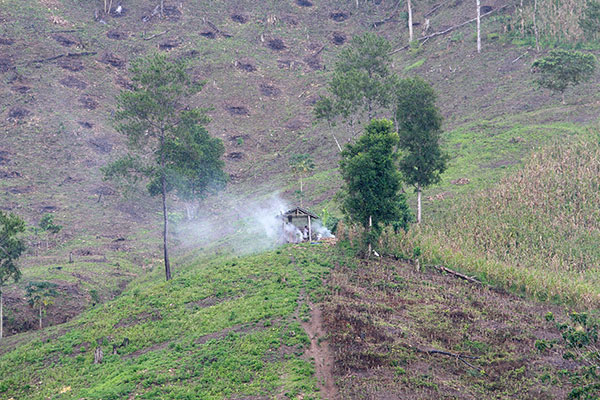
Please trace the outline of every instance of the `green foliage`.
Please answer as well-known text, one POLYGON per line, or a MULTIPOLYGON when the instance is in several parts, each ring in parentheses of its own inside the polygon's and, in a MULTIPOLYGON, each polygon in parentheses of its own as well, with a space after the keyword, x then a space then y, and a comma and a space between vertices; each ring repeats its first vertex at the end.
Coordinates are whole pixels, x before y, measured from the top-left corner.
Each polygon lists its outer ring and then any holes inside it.
POLYGON ((309 172, 314 171, 315 165, 313 160, 309 154, 295 154, 290 157, 289 165, 293 173, 299 176, 306 176, 309 172))
POLYGON ((584 11, 579 20, 579 24, 584 33, 586 39, 590 40, 594 40, 598 38, 600 34, 600 2, 596 0, 588 0, 584 11))
POLYGON ((39 226, 42 229, 51 233, 56 234, 62 229, 62 226, 54 223, 54 217, 52 214, 46 213, 48 214, 44 214, 40 221, 39 226))
POLYGON ((335 65, 333 75, 329 85, 329 91, 330 97, 325 97, 316 103, 314 112, 317 119, 324 119, 333 124, 338 117, 353 126, 371 118, 380 110, 389 108, 393 98, 393 89, 397 79, 390 69, 392 47, 389 41, 372 33, 366 33, 360 36, 355 36, 348 47, 341 52, 335 65))
POLYGON ((397 154, 394 149, 398 143, 398 135, 394 131, 392 122, 383 119, 373 121, 365 128, 365 132, 355 144, 348 144, 342 153, 342 158, 340 162, 340 170, 344 183, 342 195, 343 199, 342 210, 347 218, 361 224, 365 231, 365 244, 375 244, 384 226, 400 221, 405 226, 410 218, 404 195, 400 194, 401 184, 400 175, 396 167, 397 154), (372 228, 368 227, 372 218, 372 228))
POLYGON ((23 240, 17 236, 25 231, 25 223, 19 216, 12 214, 7 214, 0 210, 0 291, 5 284, 11 279, 16 282, 20 279, 21 273, 16 261, 22 254, 25 249, 25 245, 23 240))
POLYGON ((548 55, 533 62, 532 67, 532 72, 536 76, 535 83, 541 87, 563 94, 566 89, 570 86, 575 86, 582 82, 590 80, 594 73, 596 68, 596 59, 594 55, 580 52, 560 49, 556 49, 551 51, 548 55))
POLYGON ((28 302, 31 307, 36 308, 44 307, 53 304, 53 300, 58 294, 57 290, 56 292, 57 285, 51 282, 41 281, 32 281, 27 284, 26 289, 26 297, 28 302))
POLYGON ((441 113, 435 104, 436 96, 432 87, 420 77, 401 79, 397 89, 397 101, 396 116, 398 123, 399 147, 404 151, 404 155, 399 164, 402 173, 406 182, 417 187, 425 188, 440 181, 440 174, 444 172, 447 167, 447 157, 441 149, 439 144, 442 120, 441 113))

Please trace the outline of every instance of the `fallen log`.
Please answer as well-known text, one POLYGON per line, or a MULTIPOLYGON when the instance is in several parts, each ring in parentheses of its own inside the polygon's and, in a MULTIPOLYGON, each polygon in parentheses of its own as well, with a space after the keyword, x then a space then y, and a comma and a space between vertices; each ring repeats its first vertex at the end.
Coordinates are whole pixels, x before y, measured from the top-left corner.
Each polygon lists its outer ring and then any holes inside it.
POLYGON ((413 348, 418 352, 425 353, 431 355, 437 354, 452 357, 464 363, 473 369, 480 370, 480 369, 464 359, 479 359, 479 357, 456 353, 453 353, 436 349, 431 349, 427 350, 418 348, 417 346, 413 348))
POLYGON ((469 276, 463 274, 448 268, 444 266, 438 265, 427 265, 427 267, 431 267, 438 270, 439 271, 447 273, 469 282, 474 283, 482 284, 482 282, 473 277, 469 276))

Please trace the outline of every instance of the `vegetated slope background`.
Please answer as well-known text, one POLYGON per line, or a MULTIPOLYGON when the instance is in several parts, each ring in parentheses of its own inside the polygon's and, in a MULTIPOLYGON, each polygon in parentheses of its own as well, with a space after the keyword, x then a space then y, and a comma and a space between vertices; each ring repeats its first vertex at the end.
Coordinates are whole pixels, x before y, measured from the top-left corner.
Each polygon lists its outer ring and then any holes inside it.
MULTIPOLYGON (((0 190, 1 207, 22 216, 34 227, 46 212, 65 228, 56 236, 30 229, 28 254, 23 260, 24 280, 6 291, 7 326, 14 333, 33 329, 37 319, 23 299, 23 286, 30 280, 53 280, 63 294, 48 311, 46 324, 65 322, 89 306, 116 296, 135 278, 138 286, 161 278, 161 263, 157 231, 157 204, 141 190, 123 199, 101 176, 99 169, 122 151, 123 144, 110 123, 116 94, 130 86, 127 68, 132 59, 154 51, 167 52, 172 59, 187 58, 192 76, 207 83, 202 93, 189 101, 193 105, 211 107, 209 132, 225 141, 227 170, 232 179, 226 193, 205 203, 204 216, 225 215, 225 207, 259 201, 275 190, 294 203, 296 184, 287 164, 292 153, 311 153, 318 167, 306 182, 307 206, 337 212, 332 197, 340 184, 337 172, 338 152, 331 133, 345 143, 353 138, 350 129, 313 124, 312 106, 325 90, 335 57, 354 35, 371 30, 389 39, 396 47, 393 69, 401 76, 420 74, 436 88, 444 118, 444 145, 452 159, 441 183, 426 194, 425 219, 457 239, 444 243, 444 234, 437 233, 415 238, 430 260, 449 260, 462 269, 470 265, 470 258, 451 259, 439 250, 440 242, 451 248, 444 251, 476 250, 475 254, 512 265, 513 261, 481 241, 477 230, 463 238, 452 221, 454 215, 467 221, 485 215, 495 192, 472 195, 509 177, 496 191, 509 190, 520 185, 509 179, 542 145, 555 145, 572 136, 596 140, 586 130, 597 125, 600 108, 597 80, 567 91, 567 106, 532 85, 529 67, 537 55, 530 35, 518 35, 518 17, 531 11, 518 9, 516 1, 483 1, 484 10, 496 11, 483 19, 483 52, 477 55, 473 23, 405 49, 408 39, 403 5, 393 1, 342 1, 192 1, 166 2, 164 19, 154 13, 156 4, 144 1, 124 1, 122 14, 103 15, 101 2, 67 0, 4 1, 0 9, 0 190), (433 241, 434 248, 423 245, 433 241)), ((474 5, 459 0, 445 2, 423 1, 415 5, 416 36, 442 31, 473 18, 474 5)), ((504 276, 490 276, 490 280, 547 298, 557 297, 539 285, 533 275, 515 275, 506 267, 504 276)), ((555 29, 560 16, 574 14, 559 10, 540 19, 546 45, 578 38, 581 32, 555 29)), ((568 299, 594 305, 593 289, 574 289, 568 299)), ((490 230, 506 217, 483 219, 492 243, 507 233, 490 230)), ((173 241, 192 244, 185 260, 196 259, 195 240, 174 236, 173 241)), ((10 347, 33 340, 37 336, 18 335, 6 342, 10 347)), ((593 243, 598 223, 591 221, 589 237, 580 232, 586 243, 593 243)), ((220 222, 222 232, 213 232, 214 237, 234 231, 234 224, 220 222)), ((526 251, 515 253, 516 263, 528 267, 526 251)), ((556 261, 556 275, 572 260, 556 261)), ((528 209, 511 204, 506 208, 526 214, 528 209)), ((93 328, 76 345, 92 341, 93 328)), ((555 211, 550 204, 544 218, 552 220, 555 211)), ((563 2, 579 11, 584 2, 563 2)), ((411 241, 396 251, 410 252, 411 241)), ((235 316, 224 327, 237 325, 235 316)), ((50 360, 56 349, 45 350, 50 360)), ((521 221, 512 214, 507 220, 521 221)))

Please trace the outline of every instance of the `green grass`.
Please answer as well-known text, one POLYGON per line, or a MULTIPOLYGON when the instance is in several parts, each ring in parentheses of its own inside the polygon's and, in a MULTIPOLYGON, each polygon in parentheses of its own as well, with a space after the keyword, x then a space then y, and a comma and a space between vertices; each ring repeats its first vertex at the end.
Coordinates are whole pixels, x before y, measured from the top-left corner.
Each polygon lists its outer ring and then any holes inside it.
POLYGON ((176 278, 169 282, 161 282, 162 274, 156 270, 153 281, 133 283, 127 292, 115 300, 91 309, 65 325, 52 337, 39 332, 23 334, 26 343, 0 356, 1 396, 32 399, 59 398, 119 399, 134 394, 143 399, 221 399, 233 396, 273 395, 281 393, 291 397, 318 398, 313 362, 301 356, 310 342, 298 319, 306 312, 300 305, 302 289, 314 298, 320 298, 320 283, 332 267, 328 251, 318 258, 303 245, 242 258, 226 257, 199 260, 184 267, 179 265, 176 278), (92 362, 98 342, 105 355, 103 363, 96 365, 92 362), (125 337, 129 339, 129 345, 119 349, 119 355, 112 355, 112 345, 122 343, 125 337))

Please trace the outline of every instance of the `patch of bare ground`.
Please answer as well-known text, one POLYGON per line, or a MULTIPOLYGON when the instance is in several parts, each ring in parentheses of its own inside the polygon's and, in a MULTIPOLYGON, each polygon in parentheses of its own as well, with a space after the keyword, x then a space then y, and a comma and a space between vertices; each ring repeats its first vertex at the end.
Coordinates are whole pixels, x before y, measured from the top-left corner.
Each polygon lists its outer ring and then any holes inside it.
POLYGON ((332 375, 338 382, 339 398, 398 399, 426 399, 442 398, 465 399, 485 398, 506 399, 564 399, 571 389, 571 383, 565 378, 553 385, 542 383, 544 374, 562 370, 573 371, 578 365, 562 358, 563 348, 558 343, 552 351, 539 352, 534 346, 537 339, 551 340, 560 337, 556 325, 543 317, 550 311, 556 316, 565 314, 565 310, 558 306, 527 300, 481 284, 466 282, 452 275, 443 275, 435 270, 417 271, 415 265, 386 259, 363 262, 356 269, 338 265, 326 283, 330 293, 324 302, 320 316, 325 336, 329 337, 333 360, 332 375))

